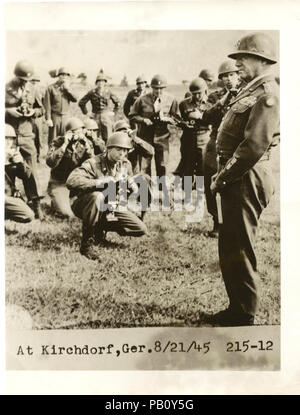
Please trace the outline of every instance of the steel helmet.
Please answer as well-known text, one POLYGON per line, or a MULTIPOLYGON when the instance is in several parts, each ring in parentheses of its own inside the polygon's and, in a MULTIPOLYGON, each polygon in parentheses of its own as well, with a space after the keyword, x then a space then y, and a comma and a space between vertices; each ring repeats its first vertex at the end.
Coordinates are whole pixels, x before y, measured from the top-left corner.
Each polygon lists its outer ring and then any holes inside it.
POLYGON ((5 124, 5 136, 8 137, 16 137, 15 129, 9 124, 5 124))
POLYGON ((270 36, 262 32, 258 32, 253 34, 245 36, 238 42, 236 51, 227 56, 233 59, 237 59, 242 54, 250 55, 260 57, 267 61, 271 64, 275 64, 277 61, 275 44, 270 36))
POLYGON ((123 129, 130 129, 130 127, 127 121, 125 120, 120 120, 116 122, 114 126, 114 131, 116 132, 123 129))
POLYGON ((114 147, 118 147, 122 148, 131 149, 132 147, 131 139, 126 132, 115 132, 108 138, 106 146, 108 148, 114 147))
POLYGON ((71 118, 70 118, 66 124, 66 131, 72 130, 72 131, 77 129, 79 128, 83 128, 84 126, 83 122, 79 118, 73 117, 71 118))
POLYGON ((99 81, 104 80, 106 83, 108 80, 107 76, 103 73, 99 73, 96 78, 95 84, 96 83, 99 81))
POLYGON ((59 75, 65 74, 69 76, 70 76, 70 71, 65 67, 61 67, 60 69, 59 67, 58 74, 59 75))
POLYGON ((218 72, 218 79, 220 79, 222 75, 223 75, 227 73, 234 72, 238 72, 238 68, 235 66, 235 62, 234 62, 231 60, 225 60, 220 66, 218 72))
POLYGON ((147 82, 145 77, 142 73, 142 75, 139 75, 136 79, 136 84, 142 83, 146 83, 147 82))
POLYGON ((204 93, 206 92, 207 93, 208 88, 207 84, 203 78, 194 78, 196 79, 192 80, 189 86, 189 89, 191 93, 195 93, 199 92, 204 93))
POLYGON ((84 121, 84 125, 86 129, 93 130, 98 130, 99 128, 99 127, 97 123, 94 119, 88 118, 85 120, 84 121))
POLYGON ((212 71, 208 69, 204 69, 200 71, 199 77, 204 79, 208 81, 213 81, 214 77, 214 75, 212 71))
POLYGON ((49 74, 52 78, 56 78, 58 75, 58 70, 56 69, 52 69, 54 70, 51 70, 48 72, 49 74))
POLYGON ((164 88, 167 86, 167 81, 165 77, 159 74, 158 74, 154 76, 153 77, 151 81, 151 87, 164 88))
POLYGON ((33 65, 28 61, 24 60, 17 62, 16 66, 15 64, 14 72, 15 76, 21 79, 28 81, 32 78, 34 71, 33 65))

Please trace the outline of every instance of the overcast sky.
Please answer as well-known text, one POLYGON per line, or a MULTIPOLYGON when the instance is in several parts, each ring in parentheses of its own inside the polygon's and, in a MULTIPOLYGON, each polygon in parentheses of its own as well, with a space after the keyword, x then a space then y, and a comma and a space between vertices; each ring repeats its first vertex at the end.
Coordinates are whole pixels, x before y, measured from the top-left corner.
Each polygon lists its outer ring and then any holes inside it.
MULTIPOLYGON (((21 59, 31 60, 45 83, 50 81, 48 70, 63 66, 67 66, 76 76, 81 72, 87 72, 89 82, 92 84, 101 67, 112 79, 112 83, 119 84, 122 77, 126 74, 131 84, 133 84, 138 74, 144 73, 149 80, 155 73, 160 73, 166 76, 170 84, 179 83, 184 79, 190 80, 197 76, 202 68, 211 68, 216 74, 219 65, 227 56, 241 36, 253 32, 236 30, 230 31, 194 31, 185 30, 177 31, 151 31, 145 30, 123 31, 7 31, 6 36, 6 70, 8 80, 13 74, 13 69, 16 62, 21 59)), ((278 44, 279 34, 275 31, 267 31, 278 44)))

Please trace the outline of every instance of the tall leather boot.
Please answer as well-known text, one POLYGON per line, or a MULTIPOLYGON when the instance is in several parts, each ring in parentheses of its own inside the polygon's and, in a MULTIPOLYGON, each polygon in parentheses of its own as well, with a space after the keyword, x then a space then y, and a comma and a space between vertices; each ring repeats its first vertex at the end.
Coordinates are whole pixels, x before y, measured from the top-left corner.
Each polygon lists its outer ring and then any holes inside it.
POLYGON ((83 224, 82 229, 82 236, 80 249, 80 253, 89 259, 94 260, 99 260, 99 252, 96 246, 95 245, 94 232, 94 228, 83 224))
POLYGON ((34 212, 35 216, 35 218, 41 220, 39 221, 44 221, 45 219, 45 217, 41 208, 40 199, 38 197, 31 200, 32 208, 34 212))
POLYGON ((209 232, 208 231, 208 235, 213 238, 217 238, 219 233, 219 228, 218 219, 214 217, 213 218, 214 223, 213 230, 209 232))

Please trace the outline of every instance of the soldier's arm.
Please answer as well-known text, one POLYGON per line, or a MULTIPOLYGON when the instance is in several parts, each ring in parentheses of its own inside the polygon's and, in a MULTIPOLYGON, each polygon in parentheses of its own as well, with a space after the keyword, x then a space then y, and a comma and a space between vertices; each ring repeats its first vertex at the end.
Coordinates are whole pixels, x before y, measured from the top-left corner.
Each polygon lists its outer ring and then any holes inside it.
POLYGON ((123 105, 123 111, 126 117, 129 118, 130 109, 133 103, 132 100, 132 95, 130 91, 127 95, 123 105))
POLYGON ((279 127, 279 98, 273 95, 269 94, 261 97, 252 108, 244 133, 244 139, 237 148, 231 159, 226 164, 224 168, 219 174, 217 178, 217 184, 223 186, 240 178, 250 169, 256 164, 276 139, 279 127))
POLYGON ((51 91, 49 87, 46 90, 44 99, 45 115, 46 120, 50 120, 51 118, 51 91))
POLYGON ((88 112, 87 107, 86 109, 86 104, 90 101, 91 97, 90 90, 88 93, 81 98, 78 104, 82 112, 82 113, 86 115, 88 112))
POLYGON ((120 101, 119 99, 115 94, 111 93, 110 94, 110 98, 114 105, 114 110, 118 110, 121 104, 120 105, 120 101))
POLYGON ((143 140, 139 137, 134 137, 133 139, 135 150, 136 151, 141 155, 144 157, 154 156, 154 147, 150 144, 143 140))
POLYGON ((99 185, 105 180, 105 176, 98 178, 93 167, 93 159, 89 159, 84 162, 81 166, 74 169, 68 177, 66 184, 67 188, 71 190, 75 190, 81 192, 89 192, 98 190, 102 190, 99 185))
POLYGON ((77 102, 77 98, 75 94, 68 88, 64 87, 64 89, 63 89, 65 97, 71 102, 77 102))
POLYGON ((54 168, 59 164, 63 157, 66 151, 66 149, 68 142, 63 139, 65 138, 60 136, 53 140, 49 148, 48 152, 46 156, 46 163, 50 168, 54 168))
POLYGON ((173 119, 176 122, 180 122, 181 120, 181 116, 178 103, 177 100, 174 99, 171 105, 170 109, 169 114, 173 119))
POLYGON ((137 123, 143 123, 145 117, 141 116, 140 114, 141 110, 140 103, 141 101, 139 97, 135 102, 131 108, 129 115, 129 119, 137 123))
POLYGON ((35 112, 34 116, 35 118, 40 117, 45 114, 45 109, 42 100, 42 96, 36 92, 35 95, 35 100, 33 106, 33 110, 34 108, 35 112))

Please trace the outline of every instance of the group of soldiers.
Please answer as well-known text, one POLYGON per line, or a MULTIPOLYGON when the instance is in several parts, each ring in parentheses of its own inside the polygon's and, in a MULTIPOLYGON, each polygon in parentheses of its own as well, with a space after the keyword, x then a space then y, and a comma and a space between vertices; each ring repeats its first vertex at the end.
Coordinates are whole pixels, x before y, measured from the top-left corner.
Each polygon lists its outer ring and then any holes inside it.
MULTIPOLYGON (((35 217, 44 220, 40 202, 41 196, 37 172, 37 159, 43 116, 49 129, 46 163, 51 169, 48 191, 55 211, 68 218, 76 216, 83 221, 80 253, 93 260, 99 258, 99 246, 107 245, 106 234, 110 230, 122 236, 142 236, 148 232, 143 220, 148 204, 142 206, 141 212, 135 213, 108 203, 105 188, 119 188, 126 178, 127 193, 138 193, 138 184, 144 183, 151 197, 152 158, 157 176, 162 179, 167 173, 170 137, 173 127, 181 129, 181 159, 174 173, 182 178, 204 176, 205 193, 208 212, 212 215, 214 224, 210 236, 219 238, 219 257, 222 274, 229 299, 229 307, 211 317, 212 323, 225 326, 253 324, 258 305, 258 281, 255 252, 253 246, 259 218, 274 192, 270 162, 271 150, 277 144, 279 136, 279 109, 278 86, 270 70, 272 64, 276 63, 275 47, 271 38, 263 33, 254 33, 241 39, 235 51, 219 66, 218 79, 221 87, 212 92, 213 73, 205 69, 190 83, 188 92, 180 103, 166 91, 167 81, 163 75, 154 75, 149 88, 143 75, 136 79, 136 88, 128 93, 123 106, 124 118, 113 124, 111 102, 115 113, 121 110, 120 100, 107 87, 108 78, 102 73, 97 76, 94 88, 81 98, 78 104, 85 118, 70 117, 70 102, 78 102, 70 83, 70 72, 64 67, 57 72, 58 80, 47 88, 43 97, 34 83, 39 82, 30 63, 23 61, 17 63, 14 70, 15 78, 6 85, 5 111, 6 129, 6 155, 5 174, 8 191, 5 200, 5 218, 26 223, 35 217), (26 202, 14 185, 16 176, 23 180, 26 202), (216 202, 216 193, 221 195, 222 223, 216 202), (90 101, 91 113, 86 108, 90 101)), ((183 187, 187 201, 192 195, 183 187)))

